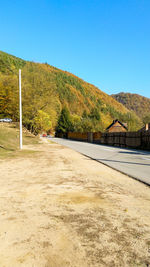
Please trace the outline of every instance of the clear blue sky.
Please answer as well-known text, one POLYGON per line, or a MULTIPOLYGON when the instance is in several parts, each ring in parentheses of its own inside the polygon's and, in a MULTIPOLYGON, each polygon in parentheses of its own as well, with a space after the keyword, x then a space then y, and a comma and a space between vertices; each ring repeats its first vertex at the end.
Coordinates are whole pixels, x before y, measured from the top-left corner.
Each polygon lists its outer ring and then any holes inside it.
POLYGON ((71 72, 89 82, 97 86, 108 94, 117 93, 122 91, 141 94, 150 98, 150 0, 39 0, 8 0, 0 2, 0 50, 4 51, 27 60, 38 62, 46 62, 61 69, 71 72))

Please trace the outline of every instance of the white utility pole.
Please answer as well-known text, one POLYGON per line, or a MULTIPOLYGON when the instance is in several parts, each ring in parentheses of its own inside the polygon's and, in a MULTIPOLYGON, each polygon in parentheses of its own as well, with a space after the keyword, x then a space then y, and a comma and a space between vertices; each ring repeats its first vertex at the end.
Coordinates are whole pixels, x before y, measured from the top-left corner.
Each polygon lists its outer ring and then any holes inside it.
POLYGON ((20 116, 20 149, 22 149, 22 105, 21 90, 21 69, 19 69, 19 102, 20 116))

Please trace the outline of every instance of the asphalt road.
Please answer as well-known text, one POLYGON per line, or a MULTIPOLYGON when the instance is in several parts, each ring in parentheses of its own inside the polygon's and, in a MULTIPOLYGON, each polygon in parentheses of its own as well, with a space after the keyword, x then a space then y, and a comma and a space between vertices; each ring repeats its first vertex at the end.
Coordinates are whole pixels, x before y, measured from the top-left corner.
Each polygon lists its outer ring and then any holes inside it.
POLYGON ((117 170, 143 182, 149 185, 150 185, 150 152, 138 150, 128 149, 113 147, 102 145, 76 141, 58 138, 49 138, 55 142, 68 147, 85 155, 93 159, 103 163, 117 170))

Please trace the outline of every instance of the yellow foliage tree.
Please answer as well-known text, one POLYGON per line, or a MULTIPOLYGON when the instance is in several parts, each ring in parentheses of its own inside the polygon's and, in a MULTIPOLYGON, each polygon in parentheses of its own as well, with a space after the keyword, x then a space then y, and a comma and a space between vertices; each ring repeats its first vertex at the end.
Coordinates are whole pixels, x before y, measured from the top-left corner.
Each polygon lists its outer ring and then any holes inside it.
POLYGON ((38 110, 37 116, 36 114, 34 121, 35 125, 35 129, 34 127, 36 133, 41 133, 43 131, 47 132, 51 130, 52 125, 49 114, 48 114, 45 112, 41 110, 38 110))

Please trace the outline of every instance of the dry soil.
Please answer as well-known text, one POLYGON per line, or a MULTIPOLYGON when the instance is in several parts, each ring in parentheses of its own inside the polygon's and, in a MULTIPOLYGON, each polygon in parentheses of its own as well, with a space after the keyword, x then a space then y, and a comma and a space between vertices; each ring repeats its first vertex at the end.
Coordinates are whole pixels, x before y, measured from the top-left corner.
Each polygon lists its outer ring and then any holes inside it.
POLYGON ((29 156, 13 158, 0 161, 0 267, 90 267, 98 267, 105 266, 109 267, 136 266, 150 266, 150 188, 141 183, 84 156, 74 151, 56 144, 48 143, 44 143, 36 146, 28 147, 28 149, 38 150, 37 153, 29 154, 29 156))

